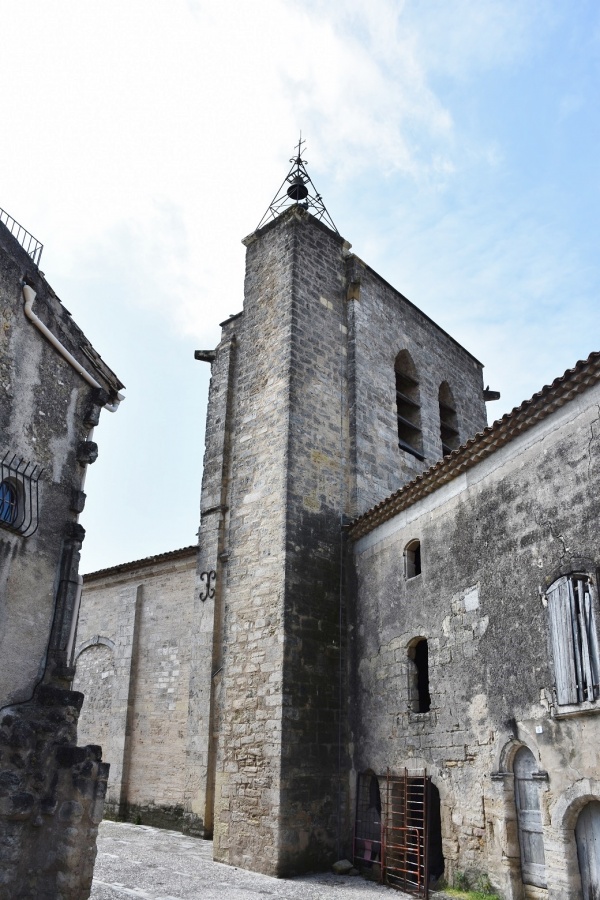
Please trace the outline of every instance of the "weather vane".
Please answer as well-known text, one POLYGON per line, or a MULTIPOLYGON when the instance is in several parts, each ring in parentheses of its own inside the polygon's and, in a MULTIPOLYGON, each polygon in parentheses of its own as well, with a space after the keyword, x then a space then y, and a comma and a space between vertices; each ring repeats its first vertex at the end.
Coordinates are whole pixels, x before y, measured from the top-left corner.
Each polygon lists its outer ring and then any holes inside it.
POLYGON ((334 232, 339 233, 329 214, 306 169, 307 161, 302 158, 303 145, 305 144, 300 132, 296 155, 290 159, 291 167, 279 190, 270 204, 259 224, 257 230, 263 226, 268 220, 277 218, 285 209, 295 205, 299 206, 309 211, 318 219, 323 220, 334 232))

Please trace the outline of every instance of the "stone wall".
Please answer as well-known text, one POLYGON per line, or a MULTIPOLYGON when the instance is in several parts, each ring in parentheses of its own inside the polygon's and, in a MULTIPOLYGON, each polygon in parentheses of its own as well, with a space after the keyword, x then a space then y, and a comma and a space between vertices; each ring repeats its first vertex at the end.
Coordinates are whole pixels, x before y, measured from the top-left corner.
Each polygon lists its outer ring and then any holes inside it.
POLYGON ((102 745, 104 757, 110 764, 106 810, 110 816, 203 833, 203 824, 191 813, 188 759, 188 713, 192 619, 197 549, 188 548, 85 576, 77 635, 75 688, 86 695, 79 726, 79 740, 102 745))
POLYGON ((85 532, 77 523, 86 496, 81 491, 86 465, 95 460, 98 447, 87 438, 109 393, 91 388, 24 315, 23 283, 31 284, 37 294, 33 311, 79 361, 108 385, 122 386, 101 362, 96 369, 82 349, 93 350, 29 257, 4 227, 0 225, 0 458, 25 472, 25 484, 17 485, 19 475, 8 468, 2 477, 14 482, 20 501, 34 521, 25 535, 0 527, 0 706, 28 700, 46 668, 50 632, 54 624, 50 664, 64 666, 77 587, 78 554, 85 532))
POLYGON ((0 900, 27 898, 34 900, 84 900, 90 893, 96 850, 97 829, 101 820, 109 766, 101 761, 102 753, 100 746, 77 747, 77 719, 84 698, 80 693, 40 686, 31 702, 0 710, 0 900))
POLYGON ((91 437, 103 406, 117 400, 121 383, 97 354, 22 247, 2 224, 0 228, 0 519, 0 898, 82 900, 89 895, 95 851, 95 834, 102 812, 108 766, 101 762, 101 747, 76 747, 76 724, 83 697, 67 689, 73 672, 70 666, 80 584, 78 573, 79 555, 85 532, 77 520, 86 500, 82 489, 86 466, 95 461, 99 450, 91 437), (69 353, 87 373, 87 381, 64 355, 69 353), (49 341, 48 333, 62 346, 64 353, 49 341))
POLYGON ((289 355, 293 269, 289 245, 293 238, 292 227, 270 230, 270 240, 254 243, 248 250, 244 313, 234 324, 237 344, 230 444, 230 473, 224 518, 225 537, 221 565, 209 565, 218 572, 222 618, 222 670, 215 685, 219 721, 215 784, 214 849, 215 859, 275 874, 279 869, 279 821, 281 813, 281 739, 283 692, 282 686, 285 568, 286 475, 289 403, 289 355))
MULTIPOLYGON (((354 723, 355 771, 426 768, 440 792, 443 847, 447 875, 466 870, 487 872, 506 898, 547 896, 543 889, 522 885, 512 763, 518 747, 529 746, 537 762, 548 890, 550 900, 574 900, 581 894, 573 829, 578 812, 591 797, 599 798, 597 779, 600 741, 600 704, 587 702, 570 708, 557 705, 545 589, 562 573, 587 572, 596 585, 600 558, 597 539, 600 417, 600 388, 596 384, 480 462, 361 538, 355 548, 358 594, 355 651, 358 686, 354 723), (431 710, 420 714, 415 707, 415 668, 409 652, 416 637, 428 640, 431 710), (422 574, 407 579, 403 551, 413 538, 421 541, 422 574)), ((596 628, 600 622, 596 599, 596 628)))

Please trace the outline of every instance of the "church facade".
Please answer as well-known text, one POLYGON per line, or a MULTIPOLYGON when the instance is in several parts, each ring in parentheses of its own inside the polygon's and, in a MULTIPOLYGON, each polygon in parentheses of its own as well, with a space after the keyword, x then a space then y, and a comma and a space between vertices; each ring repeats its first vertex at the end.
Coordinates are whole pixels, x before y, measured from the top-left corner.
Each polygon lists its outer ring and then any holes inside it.
POLYGON ((593 357, 488 429, 481 363, 357 257, 340 235, 296 204, 248 237, 243 311, 224 322, 219 346, 195 355, 211 367, 195 588, 187 581, 191 556, 157 558, 87 576, 79 620, 76 686, 92 699, 81 726, 89 742, 107 720, 114 722, 105 757, 118 763, 108 793, 111 810, 140 821, 164 821, 213 838, 215 860, 277 875, 322 868, 345 855, 423 892, 435 879, 486 873, 506 897, 581 897, 581 863, 596 831, 596 722, 598 681, 596 576, 597 358, 593 357), (400 789, 421 792, 424 813, 420 825, 393 810, 400 789), (394 862, 391 836, 423 829, 422 847, 406 846, 394 862), (152 791, 141 788, 150 771, 134 761, 157 754, 152 791), (178 777, 169 772, 169 733, 176 744, 178 777), (117 657, 117 641, 129 646, 123 668, 117 657), (161 658, 174 664, 159 676, 161 658), (140 680, 139 666, 157 676, 140 680), (126 692, 120 674, 132 672, 126 692))

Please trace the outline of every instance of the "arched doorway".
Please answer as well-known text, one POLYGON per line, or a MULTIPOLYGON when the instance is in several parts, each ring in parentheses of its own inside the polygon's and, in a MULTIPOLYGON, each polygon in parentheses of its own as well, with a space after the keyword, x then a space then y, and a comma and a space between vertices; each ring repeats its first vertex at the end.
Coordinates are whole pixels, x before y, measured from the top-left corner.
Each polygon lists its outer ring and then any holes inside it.
POLYGON ((582 900, 600 900, 600 802, 595 800, 588 803, 581 812, 578 818, 575 830, 578 857, 582 886, 582 900))
POLYGON ((379 780, 372 770, 358 775, 357 786, 357 798, 354 843, 354 861, 367 868, 371 868, 374 862, 381 862, 381 819, 382 809, 379 780))
POLYGON ((516 807, 520 850, 522 879, 523 883, 545 888, 546 882, 544 846, 538 783, 534 780, 533 775, 538 769, 533 753, 526 747, 521 747, 516 753, 513 764, 516 807))

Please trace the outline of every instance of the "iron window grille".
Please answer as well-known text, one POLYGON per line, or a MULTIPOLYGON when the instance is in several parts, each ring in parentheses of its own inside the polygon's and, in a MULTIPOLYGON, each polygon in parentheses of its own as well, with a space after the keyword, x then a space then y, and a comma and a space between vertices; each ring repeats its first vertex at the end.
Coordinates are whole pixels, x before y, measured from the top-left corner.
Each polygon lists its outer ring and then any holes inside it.
POLYGON ((0 462, 0 527, 25 537, 33 536, 38 526, 38 483, 43 471, 41 467, 13 454, 7 452, 0 462))

